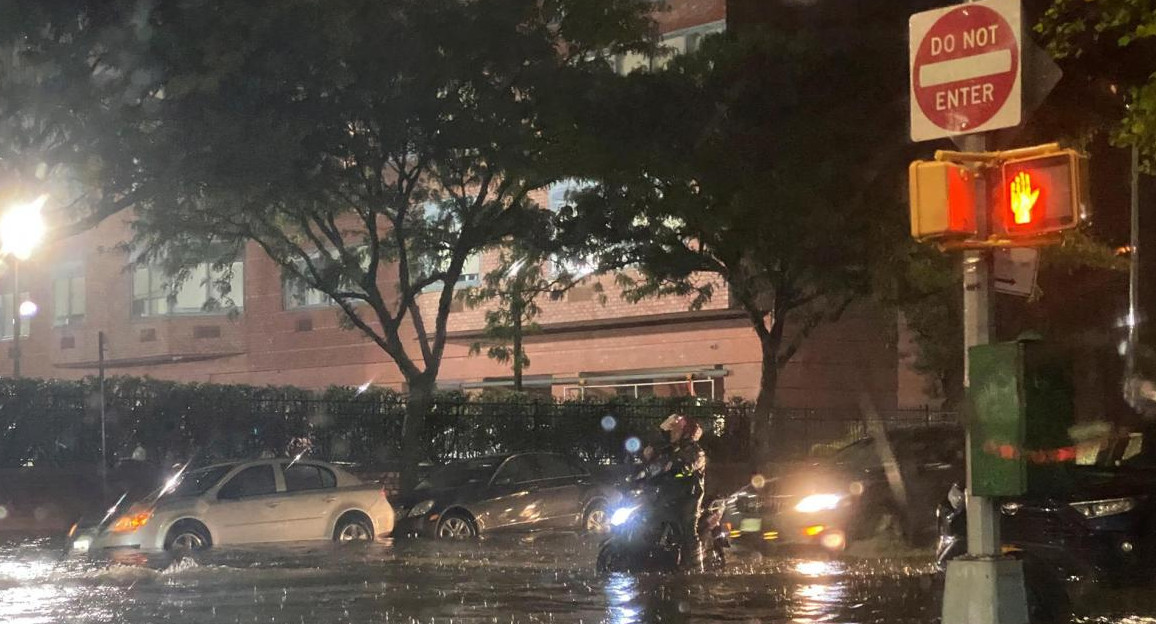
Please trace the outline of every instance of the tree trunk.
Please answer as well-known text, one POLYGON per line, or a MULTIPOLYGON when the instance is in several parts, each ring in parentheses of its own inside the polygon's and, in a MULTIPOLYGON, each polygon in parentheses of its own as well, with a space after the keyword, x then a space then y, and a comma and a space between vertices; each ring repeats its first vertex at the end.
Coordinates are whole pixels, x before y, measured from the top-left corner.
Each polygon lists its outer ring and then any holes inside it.
POLYGON ((779 369, 778 358, 783 336, 783 323, 777 319, 772 322, 772 326, 769 332, 759 332, 761 351, 761 372, 759 389, 754 412, 754 443, 755 461, 761 465, 773 460, 783 445, 781 426, 774 414, 779 369))
POLYGON ((433 404, 434 377, 423 373, 408 381, 408 396, 402 434, 402 457, 401 488, 402 492, 411 492, 418 482, 418 466, 426 454, 427 439, 425 423, 427 415, 433 404))
POLYGON ((512 346, 513 350, 513 366, 514 388, 515 392, 523 392, 523 369, 524 365, 523 350, 523 325, 522 321, 523 311, 521 289, 515 291, 511 307, 513 326, 512 346))

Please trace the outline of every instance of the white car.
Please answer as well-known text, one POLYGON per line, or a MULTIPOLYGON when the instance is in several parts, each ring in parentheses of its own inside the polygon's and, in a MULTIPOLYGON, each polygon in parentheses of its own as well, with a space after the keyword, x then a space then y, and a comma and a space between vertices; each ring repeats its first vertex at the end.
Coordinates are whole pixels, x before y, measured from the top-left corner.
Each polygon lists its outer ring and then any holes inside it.
POLYGON ((113 513, 95 527, 71 530, 70 551, 83 552, 127 548, 150 551, 178 549, 199 550, 214 545, 230 545, 303 540, 368 541, 392 533, 395 514, 380 485, 365 483, 341 469, 322 462, 268 459, 215 465, 180 474, 154 494, 113 513))

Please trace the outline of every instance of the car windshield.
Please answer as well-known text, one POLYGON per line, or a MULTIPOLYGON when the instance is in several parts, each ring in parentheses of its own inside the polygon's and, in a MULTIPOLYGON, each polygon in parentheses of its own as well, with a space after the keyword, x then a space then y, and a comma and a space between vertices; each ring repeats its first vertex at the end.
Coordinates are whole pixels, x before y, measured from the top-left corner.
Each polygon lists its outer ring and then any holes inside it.
POLYGON ((194 470, 186 473, 170 488, 168 484, 156 492, 149 498, 158 498, 161 494, 172 497, 182 497, 197 496, 202 494, 218 482, 233 468, 236 464, 225 464, 194 470))
POLYGON ((457 487, 486 482, 501 463, 503 458, 494 458, 490 457, 463 461, 449 464, 434 472, 417 486, 417 489, 439 489, 457 487))
POLYGON ((844 447, 835 453, 834 458, 836 463, 843 465, 849 465, 865 467, 879 462, 878 457, 876 455, 874 441, 870 438, 862 438, 844 447))

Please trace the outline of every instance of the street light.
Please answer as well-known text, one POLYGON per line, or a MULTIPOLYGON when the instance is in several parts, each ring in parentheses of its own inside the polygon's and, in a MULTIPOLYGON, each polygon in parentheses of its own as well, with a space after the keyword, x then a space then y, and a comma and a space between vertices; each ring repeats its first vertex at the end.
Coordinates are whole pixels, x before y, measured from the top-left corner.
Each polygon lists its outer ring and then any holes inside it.
POLYGON ((0 218, 0 253, 7 255, 12 269, 13 290, 12 294, 13 338, 12 356, 13 362, 13 378, 20 378, 20 350, 21 316, 23 311, 32 311, 20 302, 19 277, 18 262, 28 259, 45 234, 45 225, 40 211, 47 200, 47 195, 42 195, 33 202, 14 205, 0 218))

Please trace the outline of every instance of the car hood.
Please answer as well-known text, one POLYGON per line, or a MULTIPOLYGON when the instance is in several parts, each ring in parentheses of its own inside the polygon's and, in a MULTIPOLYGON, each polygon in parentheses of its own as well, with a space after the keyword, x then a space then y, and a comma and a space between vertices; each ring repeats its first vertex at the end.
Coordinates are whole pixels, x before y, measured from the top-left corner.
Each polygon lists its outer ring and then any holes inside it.
POLYGON ((473 484, 466 486, 447 488, 435 488, 414 490, 399 496, 393 501, 398 508, 410 508, 424 501, 433 499, 437 504, 443 504, 460 501, 467 498, 472 494, 478 499, 479 488, 477 484, 473 484))
POLYGON ((852 484, 866 477, 832 464, 813 464, 788 471, 781 475, 766 479, 765 484, 761 489, 756 490, 753 485, 747 485, 739 491, 749 493, 759 492, 765 496, 792 497, 801 497, 813 494, 833 494, 846 495, 852 492, 852 484))

